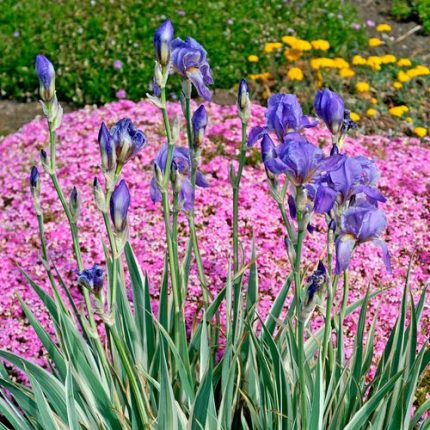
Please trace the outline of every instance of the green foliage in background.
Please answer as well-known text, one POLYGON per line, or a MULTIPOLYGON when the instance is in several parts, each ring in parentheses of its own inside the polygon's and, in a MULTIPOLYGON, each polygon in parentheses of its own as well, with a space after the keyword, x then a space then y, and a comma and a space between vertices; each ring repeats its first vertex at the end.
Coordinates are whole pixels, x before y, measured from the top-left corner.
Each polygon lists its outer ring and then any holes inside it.
POLYGON ((32 0, 0 0, 0 51, 2 55, 0 63, 0 93, 3 98, 35 99, 36 80, 31 66, 37 53, 41 53, 55 61, 59 91, 59 99, 70 101, 78 105, 89 103, 104 103, 115 99, 116 92, 123 88, 130 99, 141 99, 148 90, 153 71, 152 31, 167 17, 173 21, 179 37, 193 36, 207 48, 217 87, 228 89, 233 87, 241 77, 251 72, 251 64, 244 63, 244 58, 258 50, 264 42, 278 41, 292 28, 304 39, 324 38, 328 40, 339 54, 356 49, 364 44, 364 34, 351 29, 351 24, 358 19, 353 9, 340 0, 318 1, 274 1, 253 0, 245 2, 240 0, 201 2, 183 0, 170 2, 150 0, 124 0, 120 2, 104 0, 83 1, 67 0, 52 1, 32 0), (120 71, 114 68, 114 60, 119 60, 124 64, 120 71))
POLYGON ((422 25, 424 33, 430 33, 430 0, 393 0, 392 7, 392 12, 395 17, 399 19, 418 19, 422 25))

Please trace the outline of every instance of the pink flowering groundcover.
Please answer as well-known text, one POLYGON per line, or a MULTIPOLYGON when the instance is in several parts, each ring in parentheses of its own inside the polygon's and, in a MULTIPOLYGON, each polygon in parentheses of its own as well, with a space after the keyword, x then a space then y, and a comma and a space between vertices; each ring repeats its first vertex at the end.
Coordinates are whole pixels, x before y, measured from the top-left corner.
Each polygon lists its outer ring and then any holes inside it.
MULTIPOLYGON (((392 138, 376 135, 346 138, 344 151, 351 155, 364 155, 375 159, 381 173, 380 188, 388 200, 384 207, 389 223, 385 236, 392 257, 393 275, 387 275, 377 248, 372 245, 363 245, 355 252, 351 266, 350 302, 363 297, 367 289, 388 288, 370 302, 368 314, 369 323, 379 311, 375 345, 377 355, 383 350, 387 334, 397 318, 407 268, 412 255, 413 263, 410 286, 416 299, 428 280, 430 269, 429 225, 430 215, 430 142, 411 138, 392 138)), ((149 183, 152 176, 152 161, 164 140, 160 110, 147 102, 136 103, 124 100, 95 109, 88 108, 66 115, 58 132, 57 156, 58 174, 63 190, 68 194, 74 185, 81 192, 82 206, 79 223, 81 246, 86 266, 104 262, 102 241, 106 241, 101 217, 93 201, 92 184, 94 176, 102 177, 99 166, 100 158, 97 136, 101 122, 105 121, 109 127, 123 117, 129 117, 147 135, 148 145, 124 168, 123 175, 129 186, 132 198, 129 219, 131 241, 142 267, 149 275, 152 296, 157 299, 163 265, 165 246, 161 208, 152 202, 149 195, 149 183)), ((40 250, 36 217, 33 209, 28 180, 31 165, 39 163, 39 150, 47 147, 48 135, 45 119, 36 119, 0 142, 1 172, 0 248, 2 257, 0 273, 0 347, 43 363, 44 352, 32 329, 25 320, 15 293, 19 292, 39 319, 48 327, 49 322, 40 302, 17 269, 21 265, 36 281, 49 290, 43 267, 39 261, 40 250)), ((239 150, 241 129, 235 106, 223 107, 210 103, 207 107, 209 118, 207 136, 202 155, 202 168, 210 183, 210 188, 196 191, 196 219, 202 256, 211 291, 216 292, 224 285, 231 246, 232 192, 228 177, 228 165, 239 150)), ((284 244, 284 228, 276 204, 270 196, 258 149, 248 151, 248 162, 242 179, 240 195, 240 234, 246 255, 249 256, 253 236, 257 247, 259 279, 259 313, 265 317, 290 270, 284 244)), ((67 281, 74 297, 80 299, 68 225, 47 174, 42 174, 42 205, 50 257, 67 281)), ((319 258, 324 258, 324 221, 321 216, 316 222, 316 230, 307 237, 304 249, 305 262, 314 268, 319 258)), ((191 322, 198 312, 200 301, 200 287, 195 273, 191 278, 187 305, 185 309, 187 319, 191 322)), ((318 127, 306 132, 308 139, 328 150, 331 139, 327 129, 318 127)), ((427 300, 421 324, 419 340, 421 344, 428 338, 430 331, 430 306, 427 300)), ((264 124, 264 108, 254 105, 250 126, 264 124)), ((358 316, 356 312, 345 320, 347 335, 353 340, 358 316)), ((180 227, 181 245, 185 248, 187 236, 187 222, 183 216, 180 227)), ((181 111, 178 102, 168 106, 171 116, 181 111)), ((316 312, 311 326, 316 327, 323 321, 316 312)), ((187 145, 183 134, 181 145, 187 145)))

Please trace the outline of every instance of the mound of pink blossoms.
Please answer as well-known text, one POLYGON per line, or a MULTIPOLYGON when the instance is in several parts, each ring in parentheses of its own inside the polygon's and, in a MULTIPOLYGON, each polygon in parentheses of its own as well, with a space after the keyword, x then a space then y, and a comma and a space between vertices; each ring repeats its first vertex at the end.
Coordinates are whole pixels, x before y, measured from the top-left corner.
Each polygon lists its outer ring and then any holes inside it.
MULTIPOLYGON (((381 136, 361 136, 346 140, 344 151, 352 155, 365 155, 376 159, 381 172, 380 188, 389 201, 383 206, 390 223, 385 236, 392 256, 393 276, 387 275, 377 248, 371 245, 361 247, 355 252, 351 266, 350 302, 363 297, 368 286, 373 290, 382 286, 390 288, 372 301, 368 315, 370 321, 379 307, 375 352, 381 353, 387 334, 397 317, 408 263, 413 253, 415 259, 409 284, 416 298, 422 290, 430 272, 430 251, 428 245, 430 154, 427 142, 404 138, 391 139, 381 136)), ((82 206, 79 222, 81 245, 85 265, 104 264, 102 241, 106 241, 101 216, 93 203, 92 182, 95 175, 101 178, 97 137, 100 124, 103 120, 110 126, 123 117, 129 117, 145 132, 149 144, 123 169, 123 175, 129 185, 132 199, 129 215, 131 242, 142 266, 149 274, 152 296, 157 298, 165 248, 161 208, 149 199, 149 184, 152 174, 151 163, 164 140, 160 111, 147 102, 120 101, 97 109, 85 109, 66 115, 58 132, 57 157, 60 182, 67 196, 74 184, 81 192, 82 206)), ((48 327, 48 318, 36 296, 17 269, 21 265, 35 280, 49 290, 43 267, 38 261, 40 250, 37 225, 28 184, 29 171, 33 164, 39 164, 39 149, 48 147, 46 120, 40 119, 27 124, 17 133, 6 137, 0 144, 1 221, 0 246, 2 261, 0 276, 2 291, 0 298, 0 346, 36 360, 43 360, 43 349, 23 316, 15 292, 22 295, 38 318, 48 327)), ((240 125, 235 108, 208 104, 209 122, 201 166, 212 188, 196 191, 196 220, 204 266, 212 291, 217 292, 226 281, 227 264, 231 249, 232 191, 228 179, 228 165, 240 147, 240 125)), ((262 164, 256 148, 247 154, 253 162, 245 168, 240 191, 240 231, 245 250, 249 257, 252 235, 255 237, 258 255, 259 285, 259 312, 265 316, 290 270, 284 246, 284 228, 276 205, 269 195, 262 164)), ((70 232, 59 202, 46 174, 42 172, 42 202, 50 257, 67 281, 75 298, 81 299, 76 283, 76 268, 72 254, 70 232)), ((304 249, 305 264, 314 267, 320 257, 324 257, 325 229, 321 216, 316 231, 307 237, 304 249)), ((200 289, 195 273, 191 280, 185 314, 190 322, 195 316, 200 304, 200 289)), ((326 129, 321 127, 307 131, 307 137, 314 143, 329 147, 330 137, 326 129)), ((430 331, 430 310, 427 302, 420 330, 420 343, 424 342, 430 331)), ((264 124, 264 108, 254 105, 251 126, 264 124)), ((348 335, 353 339, 358 316, 354 314, 346 320, 348 335)), ((187 220, 182 215, 180 230, 182 247, 186 244, 187 220)), ((169 104, 170 116, 180 112, 179 104, 169 104)), ((318 326, 323 319, 315 314, 313 326, 318 326)), ((181 145, 186 145, 185 135, 181 135, 181 145)))

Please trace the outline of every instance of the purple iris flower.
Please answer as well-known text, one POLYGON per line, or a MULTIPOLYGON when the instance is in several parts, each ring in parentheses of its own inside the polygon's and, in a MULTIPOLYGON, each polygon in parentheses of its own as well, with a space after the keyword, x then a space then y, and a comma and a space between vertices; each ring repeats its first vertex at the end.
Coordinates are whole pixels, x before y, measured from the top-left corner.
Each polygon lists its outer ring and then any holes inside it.
POLYGON ((30 174, 30 187, 33 188, 37 188, 40 183, 40 175, 38 170, 36 166, 32 166, 30 174))
POLYGON ((208 123, 208 117, 207 112, 204 105, 201 105, 194 113, 192 117, 192 123, 193 137, 194 145, 195 149, 199 148, 203 142, 206 128, 208 123))
POLYGON ((312 182, 321 174, 336 168, 341 160, 340 156, 325 157, 321 149, 307 141, 304 136, 297 133, 290 133, 285 136, 284 143, 275 148, 271 146, 270 151, 267 150, 268 144, 265 148, 266 155, 263 156, 266 158, 265 164, 266 168, 273 174, 278 174, 285 173, 292 183, 296 186, 301 186, 312 182), (267 154, 271 154, 269 158, 267 154))
POLYGON ((370 203, 385 202, 386 198, 375 187, 377 181, 379 177, 379 172, 373 161, 362 156, 354 157, 349 157, 344 155, 342 162, 337 169, 329 172, 322 181, 317 193, 321 193, 321 205, 325 205, 325 207, 318 208, 316 212, 326 212, 326 207, 330 210, 338 196, 340 197, 339 202, 341 205, 346 203, 358 194, 363 193, 370 203))
POLYGON ((390 256, 385 242, 379 238, 387 226, 387 220, 385 215, 381 210, 364 200, 359 200, 356 205, 347 209, 343 215, 341 221, 341 232, 336 241, 336 267, 335 272, 338 274, 347 269, 349 265, 353 252, 358 245, 365 242, 372 241, 381 248, 384 263, 388 272, 391 273, 391 269, 390 256))
POLYGON ((330 131, 334 135, 338 134, 343 126, 345 110, 343 99, 336 93, 326 89, 317 91, 314 103, 314 108, 319 118, 323 120, 330 131))
POLYGON ((143 132, 135 127, 131 120, 127 118, 128 119, 122 119, 113 126, 110 131, 112 138, 114 147, 116 151, 116 157, 118 164, 123 165, 137 154, 146 144, 146 138, 143 132))
POLYGON ((101 160, 103 170, 107 172, 112 171, 116 169, 116 154, 113 139, 105 123, 102 122, 99 132, 98 136, 98 140, 100 148, 101 160))
MULTIPOLYGON (((175 146, 173 149, 173 153, 171 170, 175 172, 175 174, 180 176, 179 182, 180 184, 179 195, 178 195, 181 208, 185 210, 192 210, 194 206, 194 190, 190 181, 191 173, 191 161, 189 149, 187 148, 175 146)), ((158 169, 165 173, 168 154, 168 145, 164 144, 158 153, 154 162, 158 169)), ((155 202, 161 201, 161 192, 157 184, 157 180, 154 175, 150 185, 150 193, 152 201, 155 202)), ((196 176, 196 185, 205 188, 209 186, 207 181, 203 174, 197 169, 196 176)))
POLYGON ((154 34, 154 43, 155 55, 159 63, 163 66, 167 66, 170 60, 171 54, 171 43, 173 39, 174 33, 174 29, 171 21, 168 19, 162 24, 158 27, 154 34))
POLYGON ((268 107, 266 113, 266 127, 256 126, 249 133, 247 145, 252 146, 268 132, 274 132, 282 144, 286 135, 292 132, 297 132, 304 128, 309 128, 317 125, 318 121, 312 121, 309 117, 304 115, 299 102, 296 96, 292 94, 280 94, 276 94, 270 97, 268 103, 268 107))
POLYGON ((85 287, 91 291, 98 292, 102 289, 105 275, 104 271, 99 264, 95 264, 92 268, 83 270, 79 272, 78 277, 78 284, 85 287))
POLYGON ((117 186, 112 194, 110 202, 110 213, 113 224, 116 232, 120 233, 126 229, 127 225, 127 214, 131 199, 128 187, 125 181, 121 180, 117 186))
POLYGON ((309 117, 303 115, 303 112, 300 104, 296 96, 292 94, 281 94, 283 93, 271 96, 268 101, 268 108, 265 115, 266 117, 266 122, 268 131, 274 131, 282 143, 286 133, 293 131, 297 132, 304 128, 314 127, 318 122, 312 122, 309 117))
POLYGON ((41 55, 36 55, 35 66, 36 73, 39 79, 40 85, 40 94, 43 100, 46 101, 50 101, 55 94, 55 72, 54 68, 52 64, 45 56, 41 55))
POLYGON ((184 78, 188 79, 192 82, 200 96, 209 101, 212 97, 212 93, 206 86, 213 84, 213 80, 210 67, 207 60, 207 54, 205 50, 195 39, 189 37, 184 41, 177 37, 172 43, 172 62, 174 70, 184 78))

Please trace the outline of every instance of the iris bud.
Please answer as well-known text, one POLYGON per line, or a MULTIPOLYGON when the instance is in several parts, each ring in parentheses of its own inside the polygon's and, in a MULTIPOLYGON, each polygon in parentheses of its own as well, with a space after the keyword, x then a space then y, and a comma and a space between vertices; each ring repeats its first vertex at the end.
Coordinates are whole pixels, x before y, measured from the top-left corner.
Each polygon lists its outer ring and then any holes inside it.
POLYGON ((78 277, 78 284, 81 286, 86 288, 93 293, 98 294, 102 290, 103 286, 105 273, 99 264, 95 264, 92 268, 83 270, 79 272, 78 277))
POLYGON ((295 200, 297 211, 302 212, 305 210, 308 198, 306 189, 302 187, 301 186, 298 190, 296 197, 296 202, 295 200))
POLYGON ((116 155, 114 143, 113 139, 105 123, 102 122, 99 132, 98 137, 99 147, 100 145, 101 162, 102 168, 104 172, 110 172, 116 170, 116 155))
POLYGON ((116 232, 119 233, 123 232, 127 227, 127 216, 128 210, 130 203, 130 194, 126 182, 122 179, 112 194, 110 202, 110 213, 113 225, 116 232))
POLYGON ((106 212, 106 200, 105 195, 103 191, 97 178, 98 177, 95 177, 93 183, 93 189, 95 201, 97 208, 102 212, 106 212))
POLYGON ((34 165, 31 169, 30 178, 30 187, 33 199, 33 203, 35 211, 37 215, 41 215, 42 214, 40 204, 40 175, 38 169, 34 165))
POLYGON ((243 122, 247 122, 250 116, 250 108, 251 104, 249 96, 249 89, 246 81, 247 80, 243 79, 240 81, 237 99, 237 104, 240 116, 243 122))
POLYGON ((287 254, 290 264, 294 267, 296 259, 296 253, 295 248, 291 240, 286 236, 284 240, 287 251, 287 254))
POLYGON ((80 207, 80 196, 78 191, 76 187, 74 186, 70 195, 69 204, 69 208, 71 216, 73 222, 76 223, 79 217, 80 207))
POLYGON ((330 156, 337 155, 338 155, 340 151, 339 150, 338 146, 335 144, 333 144, 333 145, 330 152, 330 156))
POLYGON ((333 135, 336 135, 340 132, 343 125, 345 112, 343 99, 338 94, 327 89, 317 91, 314 103, 314 108, 319 118, 323 120, 333 135))
POLYGON ((48 159, 47 154, 45 150, 41 149, 40 154, 41 163, 46 173, 50 174, 50 168, 48 159))
POLYGON ((54 68, 52 64, 45 56, 41 55, 37 55, 35 62, 35 69, 39 80, 40 86, 39 92, 41 97, 43 101, 47 102, 51 101, 55 94, 55 72, 54 68))
POLYGON ((146 145, 146 138, 143 132, 137 129, 130 119, 120 119, 111 130, 111 134, 113 141, 113 146, 116 152, 116 158, 117 164, 121 166, 123 165, 132 158, 146 145))
POLYGON ((202 144, 204 140, 205 132, 208 122, 208 116, 204 105, 201 105, 194 113, 192 119, 193 140, 194 150, 198 149, 202 144))
POLYGON ((173 39, 174 33, 174 29, 171 20, 167 20, 162 24, 161 24, 155 32, 154 37, 154 43, 155 55, 158 61, 163 67, 168 65, 170 61, 171 51, 171 43, 173 39))

